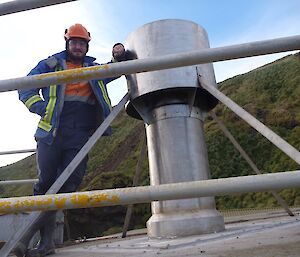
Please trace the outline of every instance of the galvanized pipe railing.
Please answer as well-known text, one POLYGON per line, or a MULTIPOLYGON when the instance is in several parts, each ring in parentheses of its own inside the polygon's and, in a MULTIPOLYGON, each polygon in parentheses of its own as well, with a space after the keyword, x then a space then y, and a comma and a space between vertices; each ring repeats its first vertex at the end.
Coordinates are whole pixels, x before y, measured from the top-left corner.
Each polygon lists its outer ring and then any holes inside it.
POLYGON ((11 1, 0 4, 0 16, 11 14, 15 13, 34 9, 64 3, 71 2, 77 0, 14 0, 16 1, 11 1))
POLYGON ((0 186, 13 185, 20 185, 29 184, 33 184, 39 181, 37 180, 39 179, 25 179, 23 180, 4 180, 0 181, 0 186))
MULTIPOLYGON (((39 180, 37 179, 25 179, 23 180, 4 180, 0 181, 0 186, 15 185, 33 184, 37 182, 39 180)), ((25 153, 36 152, 36 149, 25 149, 21 150, 16 150, 6 151, 0 152, 0 155, 4 155, 15 154, 25 153)))
POLYGON ((123 62, 96 66, 71 70, 67 70, 44 74, 10 79, 0 81, 0 92, 15 90, 19 89, 38 88, 45 87, 51 84, 64 84, 72 82, 83 81, 93 79, 97 79, 150 71, 166 69, 193 65, 214 62, 234 59, 261 55, 296 50, 300 50, 300 35, 287 37, 248 43, 200 50, 188 52, 172 54, 159 57, 154 57, 145 59, 141 59, 123 62))
POLYGON ((36 149, 25 149, 21 150, 16 150, 6 151, 0 152, 0 155, 4 155, 15 154, 25 153, 36 152, 36 149))
POLYGON ((287 188, 300 188, 300 170, 294 171, 239 177, 235 177, 188 182, 170 184, 166 184, 154 186, 146 186, 126 188, 81 192, 62 194, 31 196, 0 199, 0 212, 5 213, 28 211, 40 211, 64 209, 86 208, 129 204, 144 203, 156 201, 193 198, 241 193, 266 191, 275 190, 279 190, 287 188))
MULTIPOLYGON (((15 185, 33 184, 37 182, 39 180, 37 179, 25 179, 23 180, 4 180, 0 181, 0 186, 15 185)), ((21 150, 16 150, 6 151, 0 152, 0 155, 4 155, 15 154, 25 153, 36 152, 36 149, 25 149, 21 150)))

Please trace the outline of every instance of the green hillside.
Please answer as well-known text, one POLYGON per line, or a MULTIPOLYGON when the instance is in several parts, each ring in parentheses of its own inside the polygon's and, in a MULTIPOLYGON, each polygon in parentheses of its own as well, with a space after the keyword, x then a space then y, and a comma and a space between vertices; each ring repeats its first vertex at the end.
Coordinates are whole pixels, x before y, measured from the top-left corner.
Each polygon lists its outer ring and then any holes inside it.
MULTIPOLYGON (((295 147, 300 150, 300 60, 299 55, 291 55, 242 75, 237 76, 220 83, 219 88, 224 93, 295 147)), ((131 186, 133 177, 143 138, 144 127, 142 122, 128 117, 123 111, 112 124, 113 136, 100 139, 89 154, 89 160, 87 172, 80 189, 84 191, 89 190, 123 187, 131 186)), ((222 104, 220 104, 215 108, 215 112, 250 156, 263 173, 295 170, 300 168, 297 164, 279 150, 222 104)), ((205 130, 212 178, 239 176, 253 174, 252 170, 222 133, 212 118, 208 117, 205 123, 205 130)), ((97 236, 120 231, 124 221, 126 207, 122 206, 73 210, 66 212, 72 238, 87 236, 97 236)), ((216 197, 218 209, 259 207, 260 208, 277 206, 275 199, 268 193, 250 193, 233 196, 216 197)), ((0 179, 18 179, 35 178, 35 155, 11 165, 0 168, 0 179)), ((137 228, 144 227, 146 221, 150 216, 150 204, 140 204, 135 206, 132 221, 131 228, 137 228)), ((31 186, 9 186, 0 188, 1 197, 25 195, 31 194, 31 186)), ((300 205, 300 190, 289 189, 279 192, 290 205, 300 205)), ((139 185, 149 185, 147 160, 145 159, 143 166, 143 172, 139 185)))
MULTIPOLYGON (((300 146, 300 61, 299 54, 286 57, 245 74, 234 77, 225 81, 220 84, 220 90, 292 145, 299 150, 300 146)), ((250 128, 248 124, 239 118, 225 106, 221 104, 214 108, 218 116, 222 119, 226 126, 253 160, 262 173, 266 173, 293 170, 300 168, 297 164, 255 130, 250 128)), ((206 136, 208 144, 209 160, 213 178, 247 175, 254 173, 249 166, 231 144, 223 135, 215 123, 211 120, 207 120, 206 125, 206 136)), ((233 208, 268 207, 277 206, 276 200, 267 193, 250 193, 241 195, 234 197, 217 197, 217 204, 220 209, 229 208, 233 208)), ((280 192, 289 205, 300 204, 300 191, 293 189, 280 192)))

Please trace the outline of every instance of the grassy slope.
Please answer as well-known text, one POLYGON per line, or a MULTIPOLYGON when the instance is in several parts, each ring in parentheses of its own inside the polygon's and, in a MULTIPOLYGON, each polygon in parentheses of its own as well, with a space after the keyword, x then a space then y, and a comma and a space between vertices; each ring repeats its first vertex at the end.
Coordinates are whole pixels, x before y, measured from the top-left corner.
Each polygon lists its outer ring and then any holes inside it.
MULTIPOLYGON (((299 56, 289 56, 243 75, 240 75, 221 83, 220 88, 222 92, 229 96, 237 103, 270 128, 296 148, 300 150, 300 105, 299 101, 300 97, 300 61, 299 56)), ((224 105, 219 105, 215 111, 222 119, 230 131, 254 161, 260 170, 265 173, 300 169, 298 165, 257 132, 242 121, 224 105)), ((213 121, 208 121, 206 124, 206 132, 211 170, 214 178, 245 175, 254 173, 227 139, 222 134, 213 121)), ((245 194, 234 197, 217 197, 217 203, 219 208, 235 208, 272 206, 276 205, 276 201, 271 197, 269 193, 255 193, 251 194, 245 194)), ((299 202, 300 190, 285 190, 280 194, 292 205, 299 202)))
MULTIPOLYGON (((298 149, 300 149, 300 61, 299 56, 289 56, 245 74, 226 80, 220 84, 220 90, 227 95, 298 149)), ((123 111, 112 125, 114 133, 112 137, 106 137, 99 140, 90 153, 87 172, 80 189, 89 190, 130 186, 140 150, 144 130, 142 122, 129 118, 123 111)), ((239 118, 223 105, 219 104, 215 109, 216 113, 224 122, 228 128, 251 157, 262 172, 274 172, 299 169, 299 166, 239 118)), ((253 172, 212 120, 208 118, 205 124, 205 128, 210 165, 213 178, 247 175, 253 172)), ((71 233, 73 238, 80 236, 96 236, 119 231, 123 224, 126 208, 121 206, 101 208, 72 210, 67 213, 68 220, 71 225, 71 233)), ((230 208, 261 207, 269 207, 277 205, 275 200, 267 193, 251 193, 234 196, 216 197, 217 205, 219 209, 230 208)), ((34 155, 14 164, 0 168, 0 179, 22 179, 35 177, 35 157, 34 155)), ((150 209, 149 204, 143 204, 135 207, 131 227, 139 228, 143 226, 150 215, 150 209)), ((0 192, 3 197, 7 196, 30 195, 32 190, 30 186, 0 187, 0 192)), ((290 189, 279 192, 291 205, 300 203, 300 190, 290 189)), ((143 172, 140 182, 141 186, 149 184, 147 159, 143 165, 143 172)))

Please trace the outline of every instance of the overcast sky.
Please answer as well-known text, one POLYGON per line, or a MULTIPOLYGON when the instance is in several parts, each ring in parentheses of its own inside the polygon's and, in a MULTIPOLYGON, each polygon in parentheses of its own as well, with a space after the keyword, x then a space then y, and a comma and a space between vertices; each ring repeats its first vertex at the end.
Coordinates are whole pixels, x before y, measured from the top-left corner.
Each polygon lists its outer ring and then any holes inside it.
MULTIPOLYGON (((65 45, 63 36, 64 30, 75 23, 82 23, 90 31, 92 38, 89 55, 96 57, 98 62, 103 63, 110 60, 112 45, 117 42, 124 42, 129 33, 146 23, 161 19, 167 19, 172 18, 190 20, 204 27, 208 33, 211 47, 217 47, 288 36, 298 35, 300 26, 300 0, 145 0, 81 0, 73 2, 0 17, 1 46, 0 51, 1 61, 0 80, 25 76, 40 60, 64 49, 65 45)), ((36 144, 33 137, 39 117, 29 112, 26 108, 18 99, 17 91, 0 93, 0 116, 1 120, 0 135, 0 152, 4 151, 35 148, 36 144)), ((288 54, 289 53, 270 55, 216 63, 214 65, 217 82, 219 82, 238 74, 244 73, 288 54)), ((113 104, 116 104, 127 91, 125 78, 121 78, 116 82, 109 84, 108 90, 113 104)), ((21 154, 15 155, 0 156, 0 166, 6 165, 23 158, 28 155, 21 154)))

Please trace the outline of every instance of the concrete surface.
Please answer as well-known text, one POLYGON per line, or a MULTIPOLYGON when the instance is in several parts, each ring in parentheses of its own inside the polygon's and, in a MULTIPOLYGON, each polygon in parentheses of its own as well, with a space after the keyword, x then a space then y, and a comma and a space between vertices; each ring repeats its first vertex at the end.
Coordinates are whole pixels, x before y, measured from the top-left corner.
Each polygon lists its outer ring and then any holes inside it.
POLYGON ((208 257, 248 257, 252 256, 269 257, 277 257, 288 256, 293 257, 300 256, 300 219, 299 210, 293 210, 296 216, 290 217, 282 211, 271 211, 260 213, 250 213, 246 215, 225 216, 226 230, 222 232, 217 233, 180 238, 162 239, 149 239, 146 235, 144 230, 132 231, 127 238, 123 239, 116 235, 109 237, 96 239, 57 249, 57 253, 53 257, 120 257, 136 257, 140 256, 147 257, 152 256, 171 257, 195 256, 208 257))

